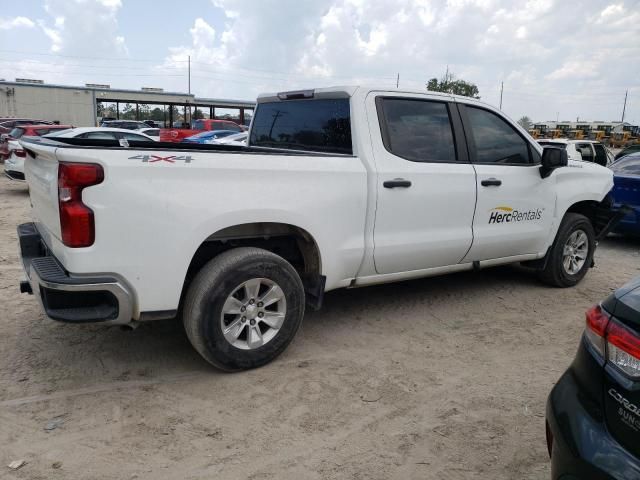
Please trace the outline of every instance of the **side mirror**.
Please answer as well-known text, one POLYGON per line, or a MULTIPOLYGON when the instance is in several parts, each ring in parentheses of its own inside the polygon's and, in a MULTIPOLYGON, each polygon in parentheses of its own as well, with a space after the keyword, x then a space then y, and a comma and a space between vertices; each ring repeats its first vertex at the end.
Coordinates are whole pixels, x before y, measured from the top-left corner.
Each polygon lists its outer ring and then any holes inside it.
POLYGON ((542 157, 542 163, 540 169, 540 173, 542 178, 548 177, 554 169, 564 167, 568 165, 568 156, 565 149, 553 147, 544 147, 542 157))

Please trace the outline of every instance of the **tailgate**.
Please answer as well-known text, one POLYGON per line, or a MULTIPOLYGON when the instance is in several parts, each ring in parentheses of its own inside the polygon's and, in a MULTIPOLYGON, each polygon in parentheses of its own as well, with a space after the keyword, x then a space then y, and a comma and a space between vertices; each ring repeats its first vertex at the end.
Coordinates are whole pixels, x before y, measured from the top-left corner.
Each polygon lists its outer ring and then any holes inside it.
POLYGON ((49 241, 50 236, 60 239, 61 235, 60 226, 58 200, 58 161, 56 155, 57 147, 24 141, 20 143, 27 152, 25 164, 25 178, 28 183, 32 209, 32 217, 40 233, 48 245, 52 245, 49 241))

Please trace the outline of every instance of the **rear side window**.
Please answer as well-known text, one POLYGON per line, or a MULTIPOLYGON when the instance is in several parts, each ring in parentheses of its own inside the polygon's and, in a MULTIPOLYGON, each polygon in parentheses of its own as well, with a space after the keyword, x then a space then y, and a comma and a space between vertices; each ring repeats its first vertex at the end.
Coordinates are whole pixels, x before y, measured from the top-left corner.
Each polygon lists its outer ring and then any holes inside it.
POLYGON ((456 162, 456 154, 452 129, 447 104, 443 102, 426 101, 417 99, 389 98, 380 98, 378 102, 378 114, 383 134, 383 141, 387 150, 391 153, 408 160, 418 162, 456 162))
POLYGON ((116 138, 113 132, 89 132, 82 135, 81 134, 81 138, 93 139, 110 140, 115 140, 116 138))
POLYGON ((349 99, 315 99, 311 100, 292 100, 259 104, 253 120, 250 143, 253 146, 343 154, 352 154, 350 115, 349 99))
POLYGON ((220 123, 216 125, 213 129, 227 130, 237 132, 239 132, 243 130, 236 124, 232 122, 220 122, 220 123))
POLYGON ((203 130, 205 129, 205 125, 203 121, 199 120, 194 122, 193 123, 193 129, 198 130, 203 130))
POLYGON ((494 113, 483 109, 466 106, 466 110, 471 127, 473 139, 476 147, 476 163, 523 164, 530 164, 529 148, 527 143, 511 125, 494 113))
POLYGON ((131 133, 123 133, 122 132, 121 137, 132 141, 142 141, 147 142, 150 140, 149 139, 141 135, 131 133))
POLYGON ((24 135, 25 131, 25 129, 17 127, 12 129, 9 135, 12 137, 16 139, 20 138, 24 135))

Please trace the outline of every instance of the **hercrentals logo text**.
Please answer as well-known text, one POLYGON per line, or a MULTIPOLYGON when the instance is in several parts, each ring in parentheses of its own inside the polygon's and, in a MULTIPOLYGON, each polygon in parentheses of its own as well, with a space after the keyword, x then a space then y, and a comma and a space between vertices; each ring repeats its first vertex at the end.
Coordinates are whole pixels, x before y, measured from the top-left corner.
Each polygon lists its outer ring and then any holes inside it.
POLYGON ((525 211, 521 211, 505 206, 499 206, 490 210, 489 224, 496 223, 509 223, 527 221, 532 221, 541 219, 543 211, 539 209, 525 211))

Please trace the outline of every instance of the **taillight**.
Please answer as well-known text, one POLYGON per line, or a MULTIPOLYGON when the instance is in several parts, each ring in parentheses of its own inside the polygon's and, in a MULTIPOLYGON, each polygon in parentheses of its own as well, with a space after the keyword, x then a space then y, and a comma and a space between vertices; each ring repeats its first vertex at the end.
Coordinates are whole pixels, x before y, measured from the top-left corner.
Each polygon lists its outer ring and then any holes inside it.
POLYGON ((82 202, 82 190, 87 187, 101 183, 104 178, 104 172, 102 166, 95 164, 73 163, 66 163, 60 162, 58 173, 58 186, 59 206, 62 241, 66 246, 75 248, 92 246, 95 239, 95 228, 93 211, 82 202))
POLYGON ((608 322, 610 317, 603 311, 599 305, 595 305, 586 311, 586 325, 585 334, 590 343, 599 354, 604 358, 605 352, 605 335, 608 322))
POLYGON ((607 329, 606 339, 607 341, 607 355, 608 361, 612 363, 629 376, 636 377, 640 377, 640 337, 634 332, 615 320, 612 320, 607 329))
POLYGON ((640 335, 610 316, 598 306, 594 306, 586 312, 586 323, 585 336, 594 349, 604 358, 624 373, 632 377, 640 377, 640 335))
POLYGON ((14 149, 14 154, 18 157, 22 158, 26 158, 26 151, 22 149, 16 149, 15 151, 14 149))

